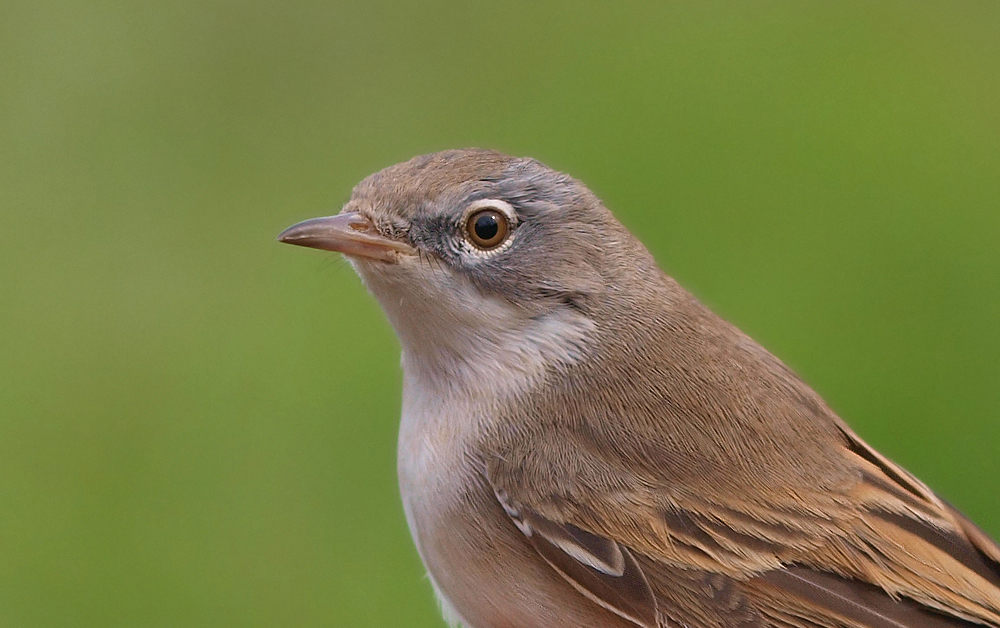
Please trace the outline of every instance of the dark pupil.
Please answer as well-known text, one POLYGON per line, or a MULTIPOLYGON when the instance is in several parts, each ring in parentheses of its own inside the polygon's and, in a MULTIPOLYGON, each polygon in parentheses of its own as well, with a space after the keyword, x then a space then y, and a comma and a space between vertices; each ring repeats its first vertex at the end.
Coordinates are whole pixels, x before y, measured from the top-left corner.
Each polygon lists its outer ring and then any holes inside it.
POLYGON ((499 228, 497 217, 492 214, 485 214, 476 218, 474 225, 474 230, 477 237, 484 241, 490 241, 498 234, 499 228))

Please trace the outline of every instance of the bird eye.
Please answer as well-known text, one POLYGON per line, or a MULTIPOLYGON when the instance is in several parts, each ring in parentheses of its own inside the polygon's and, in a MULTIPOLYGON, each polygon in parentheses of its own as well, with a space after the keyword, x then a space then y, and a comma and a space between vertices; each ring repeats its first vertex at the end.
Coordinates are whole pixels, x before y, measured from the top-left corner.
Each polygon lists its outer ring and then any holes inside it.
POLYGON ((509 226, 506 216, 499 210, 492 208, 484 208, 469 215, 466 225, 466 231, 471 242, 477 247, 484 250, 491 250, 502 244, 507 238, 509 231, 509 226))

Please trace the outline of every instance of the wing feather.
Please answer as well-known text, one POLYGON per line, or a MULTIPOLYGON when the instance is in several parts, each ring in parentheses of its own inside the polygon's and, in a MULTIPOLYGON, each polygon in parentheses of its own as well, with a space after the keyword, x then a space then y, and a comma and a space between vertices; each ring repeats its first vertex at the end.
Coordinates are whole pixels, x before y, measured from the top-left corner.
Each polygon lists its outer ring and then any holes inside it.
POLYGON ((689 496, 685 501, 649 483, 625 482, 632 490, 611 493, 585 490, 559 491, 554 485, 550 498, 528 503, 514 490, 517 471, 509 454, 497 459, 487 472, 499 500, 544 560, 587 597, 644 628, 654 628, 676 620, 694 627, 745 625, 838 628, 957 628, 978 625, 1000 627, 1000 552, 990 538, 899 467, 880 456, 867 453, 868 446, 852 435, 843 455, 857 468, 856 481, 840 496, 827 497, 822 512, 795 508, 796 499, 762 504, 753 501, 689 496), (676 586, 682 577, 699 583, 685 590, 676 586))
POLYGON ((556 524, 522 506, 513 504, 504 489, 494 487, 495 494, 506 512, 543 559, 582 594, 598 604, 643 628, 658 628, 656 600, 642 571, 629 550, 611 539, 592 534, 570 524, 556 524))

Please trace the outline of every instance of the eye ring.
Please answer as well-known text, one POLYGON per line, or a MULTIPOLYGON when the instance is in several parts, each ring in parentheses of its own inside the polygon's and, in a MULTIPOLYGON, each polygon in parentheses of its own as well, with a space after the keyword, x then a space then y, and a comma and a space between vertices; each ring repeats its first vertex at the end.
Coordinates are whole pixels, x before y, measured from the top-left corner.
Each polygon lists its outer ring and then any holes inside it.
POLYGON ((491 206, 485 206, 471 212, 466 219, 465 228, 467 239, 478 249, 488 251, 498 248, 506 241, 511 231, 508 217, 501 209, 491 206))

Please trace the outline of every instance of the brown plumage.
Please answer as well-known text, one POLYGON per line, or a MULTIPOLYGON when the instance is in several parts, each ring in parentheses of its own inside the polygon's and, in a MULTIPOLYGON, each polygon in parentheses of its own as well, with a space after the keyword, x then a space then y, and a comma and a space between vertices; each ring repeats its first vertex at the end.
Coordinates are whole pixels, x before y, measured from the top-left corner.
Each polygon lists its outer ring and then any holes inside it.
POLYGON ((317 236, 316 225, 288 230, 282 240, 345 252, 385 310, 403 343, 404 415, 400 438, 400 481, 411 530, 448 613, 470 628, 664 627, 917 628, 1000 627, 1000 547, 911 475, 868 447, 811 389, 765 349, 713 314, 659 270, 651 256, 583 185, 532 160, 470 149, 421 157, 377 173, 358 186, 343 215, 367 222, 365 229, 332 227, 317 236), (477 250, 473 218, 484 208, 510 223, 510 240, 491 250, 477 250), (379 255, 356 253, 358 236, 386 243, 379 255))
MULTIPOLYGON (((809 388, 769 354, 664 278, 661 295, 651 295, 649 309, 666 302, 671 306, 636 318, 651 322, 648 328, 608 334, 601 356, 562 374, 567 380, 528 397, 513 413, 541 417, 529 432, 501 435, 487 465, 491 484, 502 490, 511 508, 547 522, 571 526, 614 541, 637 555, 664 622, 670 619, 691 625, 915 626, 1000 625, 1000 549, 917 480, 864 444, 809 388), (638 402, 625 409, 617 398, 627 391, 641 391, 638 402)), ((538 530, 542 538, 555 535, 546 528, 538 530)))

